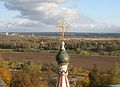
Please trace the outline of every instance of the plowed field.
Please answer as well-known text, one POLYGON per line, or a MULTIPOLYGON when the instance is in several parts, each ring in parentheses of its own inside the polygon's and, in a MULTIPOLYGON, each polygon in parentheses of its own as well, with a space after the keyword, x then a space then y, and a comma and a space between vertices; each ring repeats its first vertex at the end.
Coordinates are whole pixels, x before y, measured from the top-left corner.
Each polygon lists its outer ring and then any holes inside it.
MULTIPOLYGON (((90 69, 92 68, 93 64, 97 64, 100 70, 107 70, 111 68, 115 62, 119 62, 120 64, 120 57, 113 57, 97 56, 85 56, 75 55, 71 55, 70 58, 71 58, 70 60, 70 64, 74 66, 80 66, 85 68, 90 69)), ((1 55, 3 59, 8 60, 13 60, 15 59, 20 61, 23 60, 31 60, 41 62, 55 62, 55 55, 57 54, 51 53, 0 53, 3 55, 1 55)))

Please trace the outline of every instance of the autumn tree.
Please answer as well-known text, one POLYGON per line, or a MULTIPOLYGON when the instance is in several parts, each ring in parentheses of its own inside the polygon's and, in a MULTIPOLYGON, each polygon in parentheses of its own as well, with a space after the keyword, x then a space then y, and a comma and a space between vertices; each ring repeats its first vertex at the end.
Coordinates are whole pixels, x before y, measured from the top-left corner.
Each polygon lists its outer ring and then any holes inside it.
POLYGON ((0 68, 0 75, 6 83, 8 87, 10 87, 11 75, 8 69, 4 68, 0 68))

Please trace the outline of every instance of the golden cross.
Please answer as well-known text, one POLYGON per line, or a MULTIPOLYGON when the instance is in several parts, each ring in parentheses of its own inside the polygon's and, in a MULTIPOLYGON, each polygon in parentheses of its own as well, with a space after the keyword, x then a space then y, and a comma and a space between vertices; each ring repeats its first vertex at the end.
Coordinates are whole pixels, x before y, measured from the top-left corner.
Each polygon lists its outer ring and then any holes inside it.
POLYGON ((69 29, 70 28, 70 24, 67 23, 65 19, 66 18, 62 18, 62 20, 58 23, 57 23, 56 27, 59 28, 63 29, 62 30, 61 32, 62 34, 61 38, 62 36, 62 40, 64 40, 65 33, 64 35, 65 31, 65 29, 69 29))

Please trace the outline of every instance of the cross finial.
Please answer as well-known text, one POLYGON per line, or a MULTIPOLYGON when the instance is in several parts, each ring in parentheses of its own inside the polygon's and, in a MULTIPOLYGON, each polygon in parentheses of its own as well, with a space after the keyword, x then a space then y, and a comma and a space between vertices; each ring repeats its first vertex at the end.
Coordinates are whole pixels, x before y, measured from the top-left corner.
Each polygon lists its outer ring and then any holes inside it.
POLYGON ((61 21, 58 23, 57 24, 57 28, 61 28, 62 30, 61 29, 62 37, 61 35, 62 39, 63 40, 64 40, 64 36, 65 30, 70 28, 70 24, 67 23, 64 17, 63 17, 61 21))

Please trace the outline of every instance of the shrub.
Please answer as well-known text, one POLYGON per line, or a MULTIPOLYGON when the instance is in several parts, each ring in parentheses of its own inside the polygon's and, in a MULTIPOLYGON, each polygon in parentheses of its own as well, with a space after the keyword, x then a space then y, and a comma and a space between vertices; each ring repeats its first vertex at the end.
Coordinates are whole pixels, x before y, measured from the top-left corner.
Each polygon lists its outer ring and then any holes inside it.
POLYGON ((108 84, 120 84, 120 64, 119 63, 115 63, 115 64, 112 69, 108 72, 109 76, 108 74, 108 84))
POLYGON ((8 87, 10 87, 11 75, 8 69, 4 68, 0 68, 0 75, 6 83, 8 87))

